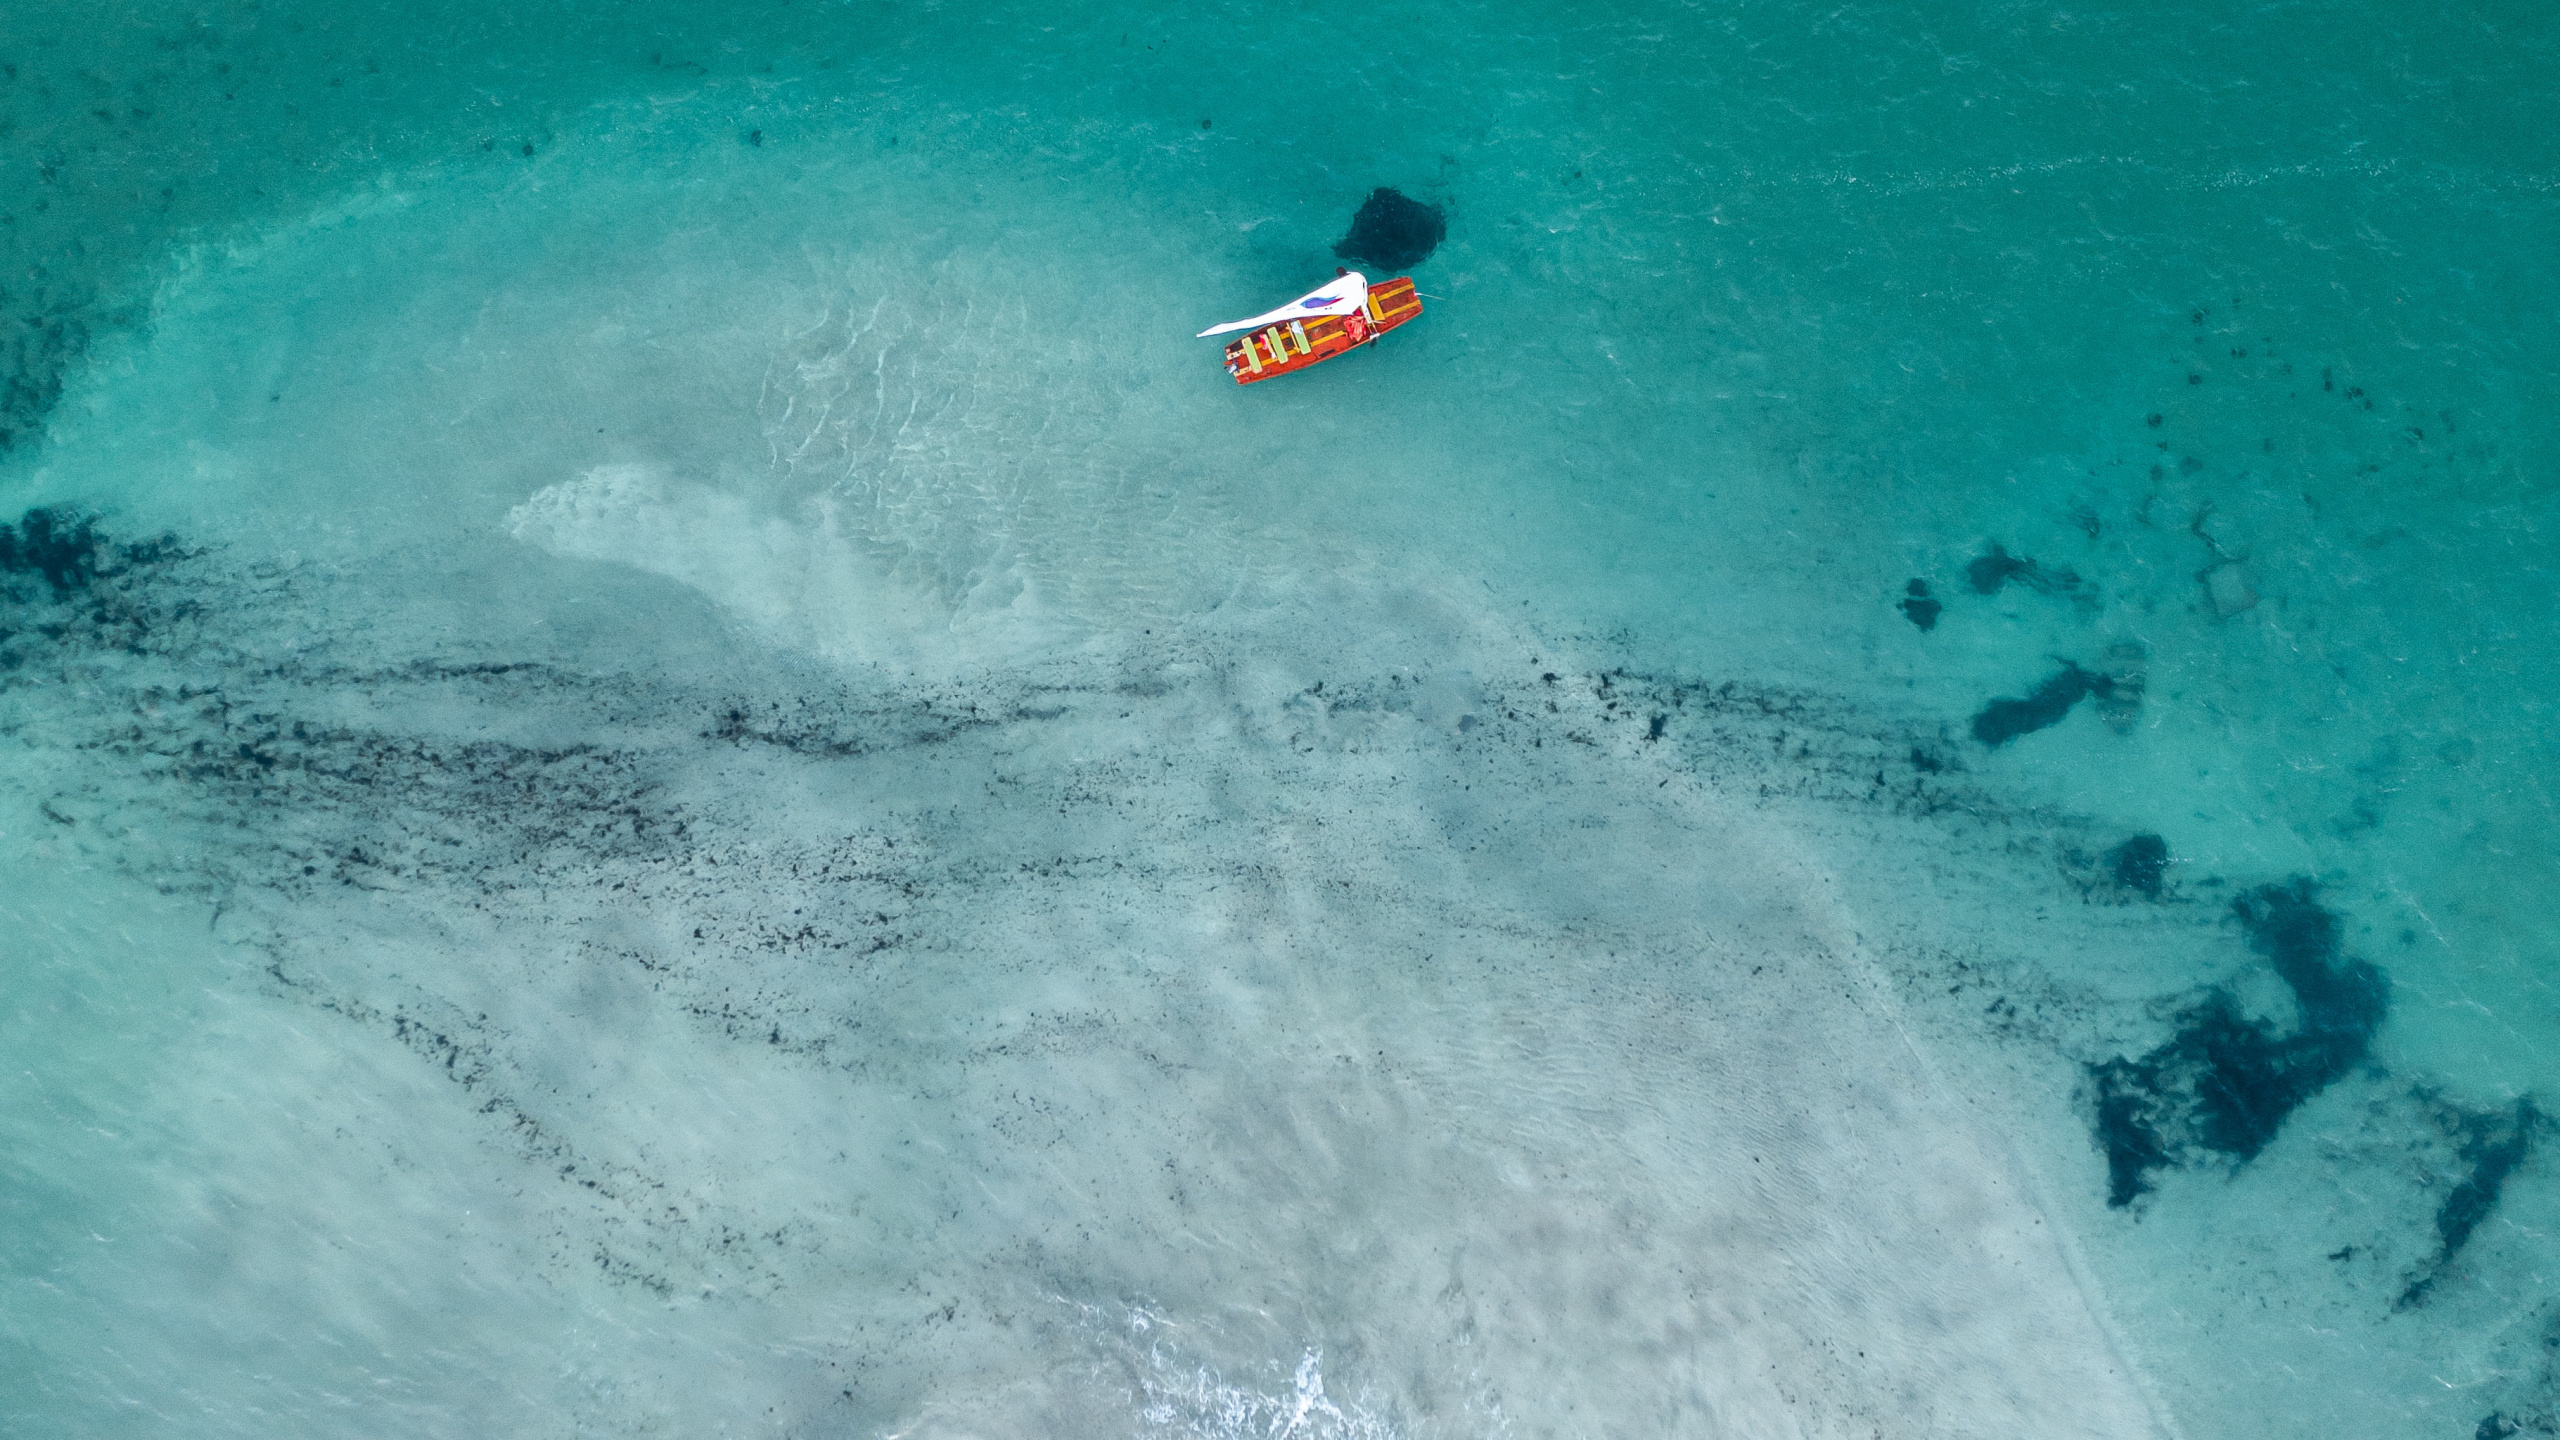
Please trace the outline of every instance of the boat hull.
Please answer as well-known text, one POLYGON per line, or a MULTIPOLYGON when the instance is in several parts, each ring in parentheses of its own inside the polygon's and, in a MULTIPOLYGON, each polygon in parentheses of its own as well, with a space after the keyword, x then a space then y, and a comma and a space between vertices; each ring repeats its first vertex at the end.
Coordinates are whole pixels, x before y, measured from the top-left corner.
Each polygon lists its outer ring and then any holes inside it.
POLYGON ((1423 306, 1410 277, 1399 277, 1370 287, 1364 308, 1356 312, 1274 324, 1249 333, 1226 345, 1225 365, 1238 384, 1250 384, 1307 368, 1374 341, 1378 336, 1422 314, 1423 306))

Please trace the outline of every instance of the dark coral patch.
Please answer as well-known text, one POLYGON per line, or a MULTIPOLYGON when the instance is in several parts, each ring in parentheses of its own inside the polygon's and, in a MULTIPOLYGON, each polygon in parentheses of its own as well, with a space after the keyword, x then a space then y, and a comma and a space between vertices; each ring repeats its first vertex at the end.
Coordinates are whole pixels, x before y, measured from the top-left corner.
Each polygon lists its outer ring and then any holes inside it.
POLYGON ((1402 271, 1428 258, 1446 238, 1446 217, 1442 207, 1412 199, 1391 188, 1381 187, 1372 191, 1355 213, 1349 234, 1333 248, 1338 258, 1377 265, 1391 271, 1402 271))
POLYGON ((1897 606, 1913 624, 1925 632, 1933 629, 1943 610, 1942 603, 1931 597, 1929 588, 1925 580, 1915 578, 1908 581, 1906 597, 1897 606))

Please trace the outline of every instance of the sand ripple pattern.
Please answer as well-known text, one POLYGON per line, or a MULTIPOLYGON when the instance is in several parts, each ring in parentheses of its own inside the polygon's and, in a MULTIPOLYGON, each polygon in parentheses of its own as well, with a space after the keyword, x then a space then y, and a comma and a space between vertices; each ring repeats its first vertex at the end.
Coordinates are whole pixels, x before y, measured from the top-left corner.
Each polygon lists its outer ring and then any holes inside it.
POLYGON ((857 265, 815 321, 782 344, 765 373, 758 404, 774 483, 785 500, 814 506, 879 563, 961 615, 1009 607, 1038 608, 1048 620, 1119 618, 1212 604, 1251 569, 1240 555, 1241 527, 1206 465, 1109 377, 1130 378, 1125 357, 1088 321, 1115 308, 1089 294, 1062 296, 1030 276, 1015 284, 998 255, 916 271, 857 265))

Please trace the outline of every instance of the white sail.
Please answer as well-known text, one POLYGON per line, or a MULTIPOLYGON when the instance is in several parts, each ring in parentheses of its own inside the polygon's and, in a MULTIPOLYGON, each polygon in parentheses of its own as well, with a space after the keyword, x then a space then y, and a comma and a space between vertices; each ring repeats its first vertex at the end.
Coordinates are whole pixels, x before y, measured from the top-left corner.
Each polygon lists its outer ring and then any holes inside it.
POLYGON ((1365 302, 1368 286, 1365 276, 1358 272, 1347 272, 1327 284, 1286 305, 1253 317, 1215 326, 1199 333, 1199 338, 1320 315, 1348 314, 1360 309, 1365 302))

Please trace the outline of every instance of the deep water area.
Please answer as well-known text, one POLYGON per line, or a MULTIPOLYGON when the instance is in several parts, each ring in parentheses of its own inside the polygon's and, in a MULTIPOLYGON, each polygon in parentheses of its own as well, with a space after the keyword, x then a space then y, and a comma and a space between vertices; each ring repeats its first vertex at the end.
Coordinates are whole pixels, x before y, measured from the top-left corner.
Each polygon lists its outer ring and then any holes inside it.
POLYGON ((0 811, 0 1433, 36 1436, 1507 1437, 2497 1437, 2560 1434, 2560 1239, 2551 1221, 2560 741, 2554 406, 2560 399, 2559 21, 2526 7, 2119 11, 1391 5, 1329 30, 1297 11, 657 1, 621 7, 43 3, 0 20, 0 811), (1414 278, 1425 311, 1369 347, 1241 388, 1197 330, 1301 295, 1343 266, 1414 278))

